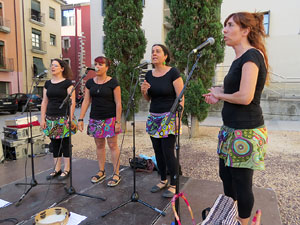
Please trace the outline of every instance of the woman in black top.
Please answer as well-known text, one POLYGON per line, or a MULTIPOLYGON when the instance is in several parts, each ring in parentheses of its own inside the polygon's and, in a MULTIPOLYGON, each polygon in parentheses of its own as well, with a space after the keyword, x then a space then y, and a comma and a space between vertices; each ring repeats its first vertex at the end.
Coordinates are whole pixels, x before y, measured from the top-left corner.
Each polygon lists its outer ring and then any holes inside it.
POLYGON ((78 125, 81 132, 84 127, 83 119, 88 108, 91 102, 90 118, 87 132, 89 136, 94 137, 97 149, 97 157, 100 171, 91 178, 91 182, 95 183, 99 182, 105 178, 105 163, 106 159, 105 144, 105 138, 111 151, 114 173, 112 179, 106 184, 112 187, 118 185, 121 179, 119 172, 119 161, 120 151, 117 142, 117 136, 121 131, 121 115, 122 111, 121 98, 121 90, 117 80, 107 75, 107 72, 110 66, 110 60, 104 57, 100 56, 95 59, 96 77, 88 80, 86 84, 84 100, 83 101, 78 125))
POLYGON ((233 47, 236 56, 224 81, 224 87, 212 87, 209 93, 204 95, 207 103, 214 104, 220 100, 224 101, 222 113, 223 125, 219 133, 218 153, 220 158, 219 163, 219 173, 222 180, 225 194, 237 200, 239 216, 242 225, 248 224, 254 202, 254 198, 252 190, 253 170, 265 170, 264 159, 266 153, 267 137, 267 133, 260 105, 261 94, 265 84, 268 79, 268 59, 263 41, 264 35, 263 14, 255 13, 240 12, 229 15, 224 23, 224 40, 227 45, 233 47))
MULTIPOLYGON (((53 148, 53 154, 55 167, 53 172, 51 172, 47 177, 48 181, 49 180, 55 177, 59 176, 58 179, 61 180, 68 178, 70 168, 69 147, 69 140, 68 119, 67 115, 69 109, 66 104, 60 110, 59 107, 65 98, 71 91, 73 87, 72 82, 68 79, 73 75, 67 63, 59 59, 54 59, 51 63, 51 67, 52 79, 47 81, 46 81, 43 92, 43 99, 41 107, 41 126, 45 133, 51 140, 51 144, 53 148), (64 172, 61 171, 61 161, 62 155, 64 158, 64 172)), ((72 101, 71 112, 71 116, 70 120, 72 121, 75 108, 75 91, 71 97, 72 101)))
MULTIPOLYGON (((141 87, 141 91, 144 97, 147 101, 151 101, 148 119, 147 120, 146 130, 150 136, 155 153, 158 167, 161 177, 161 182, 151 188, 151 192, 155 193, 167 187, 169 188, 163 193, 163 197, 170 198, 175 194, 175 188, 176 182, 175 177, 178 167, 176 158, 174 153, 176 128, 175 127, 175 115, 174 115, 167 127, 165 124, 172 106, 177 96, 179 95, 183 88, 183 81, 177 69, 169 66, 167 64, 170 60, 170 55, 168 50, 164 45, 156 44, 152 46, 152 63, 155 67, 154 70, 147 72, 143 83, 141 87), (167 168, 170 173, 170 186, 168 186, 169 183, 167 179, 167 168)), ((184 107, 184 97, 181 103, 184 107)))

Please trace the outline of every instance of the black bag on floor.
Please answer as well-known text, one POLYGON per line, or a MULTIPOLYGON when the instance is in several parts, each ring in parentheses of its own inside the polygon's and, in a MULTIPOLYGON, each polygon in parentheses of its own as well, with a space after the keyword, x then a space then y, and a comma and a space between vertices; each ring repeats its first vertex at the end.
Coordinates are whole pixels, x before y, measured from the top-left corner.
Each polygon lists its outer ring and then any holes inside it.
POLYGON ((134 168, 134 162, 135 164, 135 168, 138 169, 147 169, 147 160, 143 158, 137 157, 133 158, 135 159, 129 158, 129 163, 131 168, 134 168))

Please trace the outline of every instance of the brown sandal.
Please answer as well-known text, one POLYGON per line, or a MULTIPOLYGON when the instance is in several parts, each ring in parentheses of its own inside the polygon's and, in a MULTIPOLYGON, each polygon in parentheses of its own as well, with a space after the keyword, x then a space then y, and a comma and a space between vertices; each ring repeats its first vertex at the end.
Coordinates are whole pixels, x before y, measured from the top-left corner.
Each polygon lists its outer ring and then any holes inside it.
POLYGON ((106 177, 105 172, 105 170, 99 170, 99 172, 95 175, 91 177, 91 183, 95 184, 96 183, 100 182, 102 180, 106 177))

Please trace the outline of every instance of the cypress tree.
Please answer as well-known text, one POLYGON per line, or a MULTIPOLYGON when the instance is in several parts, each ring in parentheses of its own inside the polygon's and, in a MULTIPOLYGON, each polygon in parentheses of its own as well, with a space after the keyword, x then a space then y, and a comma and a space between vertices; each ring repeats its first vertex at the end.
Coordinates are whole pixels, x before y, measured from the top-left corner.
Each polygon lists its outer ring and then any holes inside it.
MULTIPOLYGON (((105 55, 113 61, 109 71, 112 76, 116 77, 120 84, 121 90, 123 112, 127 112, 127 104, 130 97, 130 85, 132 76, 137 79, 138 78, 138 74, 134 67, 139 64, 144 55, 146 47, 146 40, 143 32, 141 26, 143 15, 143 8, 141 0, 113 0, 115 1, 104 0, 105 9, 104 24, 103 28, 105 34, 104 47, 105 55)), ((135 97, 135 112, 138 107, 138 102, 141 96, 140 90, 137 86, 135 97)))
MULTIPOLYGON (((223 61, 224 53, 224 45, 222 33, 223 26, 220 22, 221 12, 220 12, 222 0, 187 0, 183 1, 173 0, 167 0, 170 10, 170 16, 168 20, 172 27, 168 33, 166 43, 170 50, 174 59, 175 65, 182 74, 186 70, 187 62, 187 57, 190 51, 195 48, 200 44, 207 40, 208 37, 212 37, 216 40, 213 46, 207 46, 202 51, 202 55, 185 91, 185 105, 183 117, 183 122, 187 124, 187 118, 190 114, 192 118, 192 136, 197 136, 199 128, 199 121, 203 121, 207 117, 209 109, 209 105, 205 103, 202 94, 207 93, 207 89, 211 87, 212 83, 212 79, 215 74, 215 70, 216 64, 223 61)), ((196 53, 190 57, 189 67, 189 71, 196 58, 196 53)))

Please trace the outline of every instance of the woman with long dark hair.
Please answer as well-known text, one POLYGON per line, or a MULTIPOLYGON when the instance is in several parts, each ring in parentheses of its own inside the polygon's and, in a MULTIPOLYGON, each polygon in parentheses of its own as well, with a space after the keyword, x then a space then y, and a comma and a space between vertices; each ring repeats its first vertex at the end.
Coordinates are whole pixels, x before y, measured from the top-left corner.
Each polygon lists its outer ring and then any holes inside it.
POLYGON ((209 93, 204 95, 206 103, 214 104, 221 100, 225 101, 222 112, 223 125, 220 130, 218 138, 219 170, 220 177, 223 183, 225 195, 237 200, 239 217, 242 225, 248 224, 254 203, 254 196, 252 190, 252 183, 254 170, 265 170, 264 160, 268 138, 260 103, 261 95, 264 87, 268 80, 268 58, 263 40, 265 36, 263 21, 263 14, 259 13, 239 12, 228 16, 224 23, 224 42, 235 50, 235 59, 232 64, 228 73, 225 77, 223 87, 212 87, 209 93))
MULTIPOLYGON (((154 193, 166 188, 162 196, 168 198, 172 197, 175 193, 176 181, 175 177, 178 167, 174 149, 176 140, 175 136, 178 130, 175 126, 175 114, 173 117, 167 127, 165 124, 171 108, 177 96, 179 95, 183 88, 183 81, 177 69, 167 65, 170 61, 170 54, 167 48, 163 45, 159 44, 152 45, 151 61, 154 66, 154 70, 146 72, 145 80, 140 88, 144 98, 148 101, 151 101, 146 127, 146 131, 150 136, 154 150, 157 163, 161 178, 161 181, 156 185, 152 187, 151 192, 154 193), (167 178, 167 168, 170 174, 170 183, 167 178)), ((182 107, 184 106, 184 96, 181 103, 182 107)))
MULTIPOLYGON (((69 176, 70 168, 69 143, 69 136, 68 121, 73 120, 73 116, 75 109, 75 92, 71 95, 72 102, 70 118, 68 118, 69 113, 68 112, 69 109, 66 103, 60 110, 59 107, 65 98, 71 91, 73 87, 72 83, 70 79, 72 75, 72 71, 66 62, 60 59, 53 59, 51 63, 51 67, 52 79, 47 81, 46 81, 43 92, 43 98, 41 108, 41 128, 44 129, 44 133, 50 138, 53 151, 54 162, 55 166, 54 171, 50 173, 47 177, 48 180, 58 177, 59 180, 64 180, 69 176), (64 171, 62 172, 61 168, 61 164, 62 156, 64 157, 64 171)), ((73 124, 71 131, 74 133, 76 129, 76 125, 73 124)))

